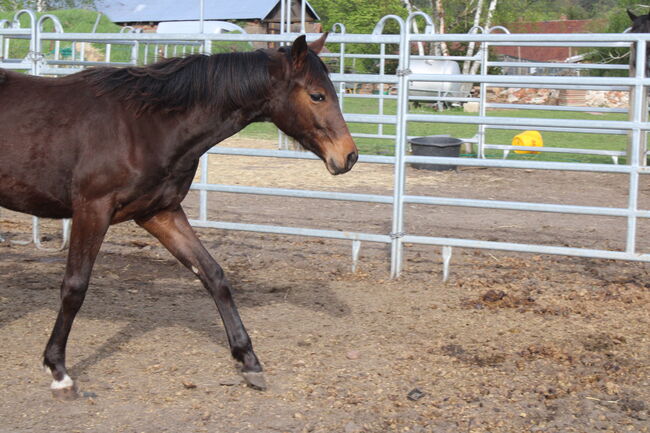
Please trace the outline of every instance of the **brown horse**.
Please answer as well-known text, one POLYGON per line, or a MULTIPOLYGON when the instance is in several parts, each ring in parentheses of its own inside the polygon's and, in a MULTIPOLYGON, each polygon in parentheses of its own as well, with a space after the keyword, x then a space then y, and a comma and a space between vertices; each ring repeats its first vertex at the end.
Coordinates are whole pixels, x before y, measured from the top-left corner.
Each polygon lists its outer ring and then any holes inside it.
POLYGON ((233 357, 241 364, 242 374, 251 387, 263 389, 265 385, 262 369, 232 298, 230 285, 222 270, 197 238, 181 206, 195 175, 200 157, 211 147, 253 122, 269 120, 322 159, 332 174, 346 173, 357 162, 358 152, 340 111, 335 91, 324 65, 317 56, 325 42, 325 35, 308 46, 305 36, 298 37, 290 48, 168 59, 146 67, 89 69, 64 78, 41 78, 0 70, 0 203, 1 207, 46 218, 72 218, 71 238, 66 268, 61 290, 61 306, 50 338, 44 352, 44 365, 53 375, 52 391, 56 397, 75 398, 76 388, 65 367, 65 348, 73 321, 84 300, 94 262, 109 226, 132 219, 154 236, 185 266, 195 273, 213 298, 223 321, 233 357))

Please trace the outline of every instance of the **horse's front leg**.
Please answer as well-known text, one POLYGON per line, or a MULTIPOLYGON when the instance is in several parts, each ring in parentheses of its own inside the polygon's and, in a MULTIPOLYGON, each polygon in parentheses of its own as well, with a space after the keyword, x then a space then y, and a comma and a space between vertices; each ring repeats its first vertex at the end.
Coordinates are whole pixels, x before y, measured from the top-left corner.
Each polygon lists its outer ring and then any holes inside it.
POLYGON ((74 211, 66 270, 61 289, 61 306, 51 335, 44 353, 44 365, 52 374, 54 379, 51 386, 52 392, 55 397, 65 399, 75 399, 77 395, 75 384, 68 374, 65 365, 65 353, 68 337, 75 317, 83 303, 94 263, 107 230, 110 224, 112 207, 108 201, 94 201, 75 206, 74 211))
POLYGON ((221 316, 229 342, 232 356, 242 364, 242 373, 249 386, 258 389, 265 389, 266 385, 260 364, 253 350, 251 341, 242 322, 232 297, 229 283, 222 269, 203 246, 190 225, 183 210, 179 208, 172 210, 163 211, 146 220, 135 221, 159 240, 181 263, 196 274, 213 298, 221 316))

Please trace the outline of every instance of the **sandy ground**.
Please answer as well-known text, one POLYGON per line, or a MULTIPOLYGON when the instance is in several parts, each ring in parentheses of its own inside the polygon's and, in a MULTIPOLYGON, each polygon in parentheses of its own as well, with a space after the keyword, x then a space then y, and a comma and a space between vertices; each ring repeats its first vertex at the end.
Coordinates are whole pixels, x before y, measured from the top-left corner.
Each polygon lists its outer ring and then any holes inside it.
MULTIPOLYGON (((100 253, 87 299, 75 323, 68 348, 68 365, 84 396, 70 403, 51 399, 48 388, 50 380, 38 367, 58 306, 58 289, 65 264, 64 252, 46 252, 8 242, 0 243, 0 387, 0 432, 436 432, 650 432, 650 266, 642 263, 454 249, 450 280, 442 284, 440 248, 407 245, 403 278, 389 280, 387 245, 363 244, 358 272, 350 273, 350 242, 201 229, 199 235, 230 277, 241 313, 266 372, 270 387, 264 393, 247 388, 238 378, 214 304, 197 281, 143 230, 128 222, 112 228, 100 253)), ((600 248, 623 248, 625 220, 440 207, 407 206, 408 233, 600 248)), ((471 169, 454 172, 409 171, 408 193, 604 206, 624 206, 626 199, 626 177, 614 175, 471 169)), ((210 193, 210 217, 233 221, 386 233, 390 232, 390 206, 210 193)), ((211 156, 211 182, 390 194, 391 168, 361 165, 345 176, 330 177, 320 162, 211 156)), ((29 238, 29 218, 4 211, 0 215, 0 233, 9 241, 29 238)), ((48 246, 58 244, 58 224, 43 224, 48 246)), ((641 223, 638 241, 641 251, 648 251, 650 229, 641 223)), ((650 187, 643 178, 641 202, 647 210, 650 187)), ((196 213, 196 193, 187 199, 188 213, 196 213)), ((236 140, 229 145, 266 146, 271 144, 236 140)))

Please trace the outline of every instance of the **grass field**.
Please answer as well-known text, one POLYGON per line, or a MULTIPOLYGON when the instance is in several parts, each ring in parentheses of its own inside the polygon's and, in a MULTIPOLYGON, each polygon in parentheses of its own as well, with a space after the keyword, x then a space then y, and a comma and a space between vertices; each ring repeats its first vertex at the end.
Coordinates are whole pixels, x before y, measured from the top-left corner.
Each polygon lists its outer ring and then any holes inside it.
MULTIPOLYGON (((628 137, 615 135, 542 132, 545 147, 609 150, 625 150, 628 137)), ((488 112, 488 116, 523 118, 571 119, 604 120, 626 120, 626 114, 612 113, 603 114, 531 110, 500 110, 488 112)), ((407 130, 408 136, 420 136, 446 134, 460 138, 472 138, 477 132, 477 126, 468 124, 428 123, 410 122, 407 130)), ((509 158, 529 160, 604 163, 612 163, 611 157, 592 155, 581 155, 560 153, 516 154, 511 152, 509 158)), ((363 154, 393 154, 394 140, 356 138, 357 144, 363 154)), ((345 98, 345 113, 378 114, 377 101, 345 98)), ((246 128, 241 134, 247 137, 273 139, 277 138, 277 131, 272 124, 253 124, 246 128)), ((487 142, 491 144, 511 144, 513 137, 523 131, 488 129, 487 134, 487 142)), ((411 108, 411 113, 441 114, 463 116, 476 116, 476 114, 465 113, 455 108, 440 113, 426 107, 411 108)), ((351 133, 377 133, 377 125, 359 124, 350 123, 351 133)), ((384 114, 396 114, 396 105, 394 100, 386 100, 384 108, 384 114)), ((392 125, 383 125, 384 134, 394 134, 396 128, 392 125)), ((502 157, 502 151, 489 151, 487 157, 502 157)))

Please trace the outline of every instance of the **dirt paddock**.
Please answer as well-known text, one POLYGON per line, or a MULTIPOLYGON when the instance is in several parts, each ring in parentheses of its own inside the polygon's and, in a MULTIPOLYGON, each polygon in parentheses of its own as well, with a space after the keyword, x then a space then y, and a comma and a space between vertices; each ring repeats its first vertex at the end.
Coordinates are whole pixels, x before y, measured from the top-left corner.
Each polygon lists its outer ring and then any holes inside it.
MULTIPOLYGON (((58 290, 65 264, 64 252, 47 252, 9 242, 28 238, 30 218, 1 210, 0 233, 7 241, 0 244, 0 432, 373 432, 470 433, 509 432, 650 432, 650 265, 639 263, 454 248, 449 282, 442 284, 440 248, 407 244, 403 278, 389 280, 388 245, 363 243, 358 271, 351 273, 351 243, 321 239, 199 229, 201 239, 230 276, 241 313, 266 372, 269 389, 262 393, 242 385, 229 354, 226 338, 214 305, 197 280, 141 229, 130 223, 112 227, 96 263, 89 293, 69 339, 67 363, 84 397, 72 402, 55 401, 49 395, 50 378, 40 370, 40 358, 58 309, 58 290)), ((613 249, 624 247, 625 220, 443 207, 407 206, 408 233, 613 249)), ((603 206, 625 206, 627 181, 625 176, 532 171, 463 169, 453 172, 409 171, 408 193, 603 206)), ((211 219, 389 233, 391 212, 390 206, 214 193, 209 196, 211 219)), ((345 176, 330 177, 320 162, 293 161, 211 156, 211 182, 390 194, 391 167, 360 166, 345 176)), ((639 250, 650 251, 650 229, 644 221, 639 224, 639 250)), ((58 244, 58 225, 44 224, 48 247, 58 244)), ((650 184, 642 177, 641 207, 649 209, 650 184)), ((196 215, 196 193, 187 198, 188 213, 196 215)), ((233 140, 230 145, 265 146, 269 143, 233 140)))

